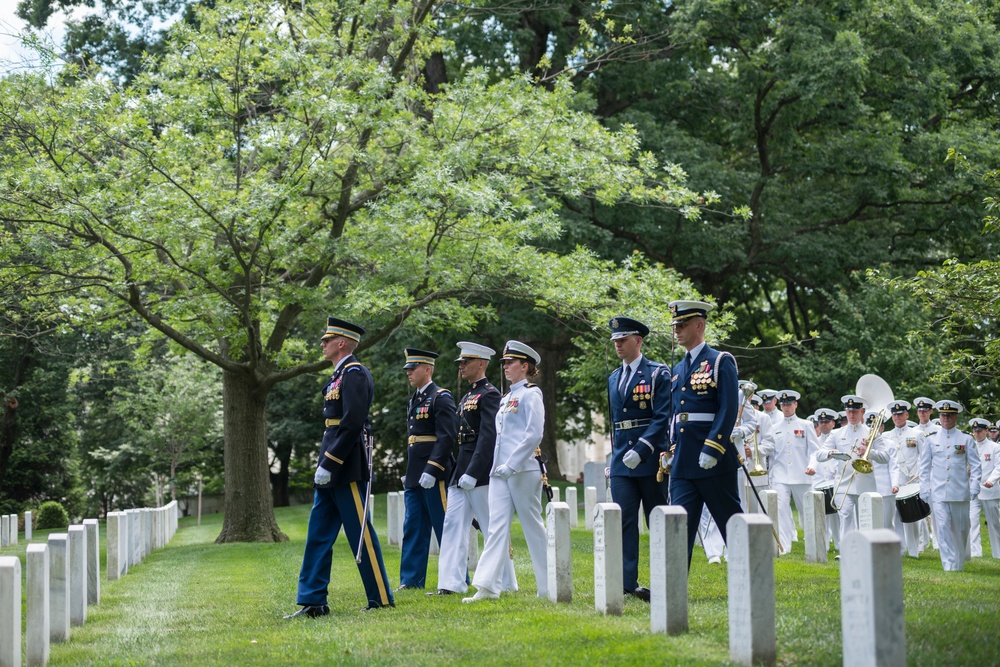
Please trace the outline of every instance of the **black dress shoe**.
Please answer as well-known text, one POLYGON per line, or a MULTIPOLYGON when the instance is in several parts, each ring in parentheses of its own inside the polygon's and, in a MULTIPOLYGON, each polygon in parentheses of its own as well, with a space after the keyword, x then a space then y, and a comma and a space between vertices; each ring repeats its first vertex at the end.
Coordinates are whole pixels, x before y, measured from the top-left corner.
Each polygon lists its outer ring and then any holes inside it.
POLYGON ((394 602, 390 602, 386 605, 382 605, 376 602, 372 601, 367 605, 359 611, 365 612, 383 608, 386 607, 390 607, 394 608, 395 606, 394 602))
POLYGON ((327 615, 331 612, 328 605, 306 605, 293 614, 284 616, 285 619, 290 619, 302 616, 305 616, 311 618, 315 618, 327 615))
POLYGON ((642 587, 641 586, 631 591, 625 591, 626 594, 631 595, 642 601, 646 602, 650 602, 650 592, 648 588, 642 587))
POLYGON ((394 590, 396 592, 410 590, 415 590, 419 587, 402 584, 394 590))
POLYGON ((435 591, 424 593, 428 596, 451 595, 455 594, 455 592, 447 589, 438 589, 435 591))

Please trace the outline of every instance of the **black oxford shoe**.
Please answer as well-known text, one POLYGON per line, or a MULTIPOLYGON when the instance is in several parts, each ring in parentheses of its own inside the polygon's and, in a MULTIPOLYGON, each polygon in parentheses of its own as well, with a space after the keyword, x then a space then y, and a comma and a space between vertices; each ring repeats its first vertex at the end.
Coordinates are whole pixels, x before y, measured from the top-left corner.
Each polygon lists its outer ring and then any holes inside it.
POLYGON ((446 589, 438 589, 435 591, 425 593, 425 595, 430 596, 439 596, 452 595, 456 592, 446 589))
POLYGON ((419 587, 402 584, 396 588, 394 592, 404 591, 409 590, 415 590, 419 587))
POLYGON ((372 601, 367 605, 359 611, 366 612, 383 608, 388 607, 394 608, 395 606, 394 602, 390 602, 386 605, 382 605, 376 602, 372 601))
POLYGON ((641 586, 631 591, 626 591, 626 594, 632 595, 636 598, 645 602, 650 602, 650 592, 648 588, 642 587, 641 586))
POLYGON ((311 618, 315 618, 327 615, 331 612, 328 605, 306 605, 293 614, 284 616, 285 619, 290 619, 303 616, 311 618))

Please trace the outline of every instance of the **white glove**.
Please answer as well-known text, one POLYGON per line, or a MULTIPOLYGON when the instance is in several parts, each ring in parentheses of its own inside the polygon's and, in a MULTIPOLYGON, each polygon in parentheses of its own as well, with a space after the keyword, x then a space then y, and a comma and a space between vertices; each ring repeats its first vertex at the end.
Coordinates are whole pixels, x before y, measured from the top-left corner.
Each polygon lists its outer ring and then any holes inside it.
POLYGON ((851 456, 847 453, 836 451, 832 451, 829 456, 832 458, 843 461, 847 461, 851 460, 851 456))
POLYGON ((315 473, 314 478, 314 484, 320 486, 324 485, 330 482, 332 478, 331 472, 321 467, 318 467, 315 473))
POLYGON ((468 491, 476 488, 477 483, 477 479, 467 474, 463 474, 458 482, 458 486, 460 489, 468 491))
POLYGON ((630 469, 634 469, 638 466, 641 461, 641 457, 638 453, 633 450, 629 450, 629 451, 625 453, 622 460, 625 465, 630 469))
POLYGON ((433 487, 436 481, 435 477, 430 474, 425 472, 421 476, 419 480, 419 485, 425 489, 429 489, 433 487))
POLYGON ((716 458, 706 453, 702 452, 699 456, 699 466, 704 469, 708 470, 716 466, 718 462, 716 458))
POLYGON ((501 464, 494 469, 494 475, 504 480, 508 479, 512 476, 513 472, 507 465, 501 464))

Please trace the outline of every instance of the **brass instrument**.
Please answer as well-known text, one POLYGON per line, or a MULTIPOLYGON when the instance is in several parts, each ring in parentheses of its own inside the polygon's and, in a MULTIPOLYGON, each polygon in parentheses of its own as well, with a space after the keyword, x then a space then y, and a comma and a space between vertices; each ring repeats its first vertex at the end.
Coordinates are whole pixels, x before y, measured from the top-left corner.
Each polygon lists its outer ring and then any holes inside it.
MULTIPOLYGON (((879 436, 888 412, 888 405, 894 401, 892 389, 881 377, 873 374, 866 374, 857 381, 855 394, 865 399, 865 404, 878 411, 864 440, 865 450, 862 456, 849 462, 854 471, 848 479, 843 498, 839 506, 832 500, 830 506, 839 511, 845 501, 856 473, 871 474, 873 470, 873 465, 868 458, 875 440, 879 436)), ((834 489, 834 501, 849 467, 846 462, 840 478, 834 489)))
POLYGON ((748 474, 751 476, 763 476, 768 474, 768 471, 760 463, 759 440, 758 436, 759 432, 759 427, 755 429, 753 436, 754 462, 754 467, 748 474))

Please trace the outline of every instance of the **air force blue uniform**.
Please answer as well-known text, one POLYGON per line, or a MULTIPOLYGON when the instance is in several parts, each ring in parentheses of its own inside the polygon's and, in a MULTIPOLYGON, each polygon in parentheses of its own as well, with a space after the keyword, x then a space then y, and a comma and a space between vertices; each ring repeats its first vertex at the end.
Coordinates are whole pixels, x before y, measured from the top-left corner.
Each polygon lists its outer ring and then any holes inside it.
POLYGON ((737 367, 732 355, 715 350, 705 344, 692 361, 687 356, 674 368, 671 380, 672 441, 676 446, 671 469, 670 495, 672 504, 684 507, 688 515, 688 549, 689 565, 703 507, 707 506, 725 540, 728 518, 741 511, 737 479, 740 464, 731 437, 739 406, 737 367), (703 452, 719 460, 717 465, 708 470, 699 466, 699 457, 703 452))
POLYGON ((635 372, 630 374, 625 387, 620 387, 622 366, 612 372, 608 379, 609 402, 614 423, 610 479, 613 499, 622 509, 623 587, 626 591, 634 591, 638 586, 639 536, 638 513, 641 501, 647 524, 653 507, 667 504, 666 482, 656 482, 660 453, 666 451, 670 404, 670 378, 668 366, 640 357, 635 372), (627 451, 635 451, 642 460, 634 469, 628 468, 622 460, 627 451))
POLYGON ((297 594, 297 604, 314 607, 326 605, 330 578, 333 546, 342 526, 353 554, 357 553, 362 536, 361 561, 358 566, 365 588, 369 607, 387 606, 393 603, 392 589, 388 579, 377 535, 363 509, 369 481, 366 441, 370 428, 368 416, 373 397, 373 380, 367 368, 351 355, 342 360, 323 389, 324 405, 323 412, 325 428, 323 435, 320 466, 331 473, 331 482, 315 488, 297 594))
POLYGON ((453 450, 456 442, 457 414, 454 398, 449 391, 432 382, 411 397, 408 410, 408 456, 404 488, 405 513, 400 571, 400 584, 412 588, 425 587, 431 532, 433 528, 440 545, 447 502, 446 486, 450 481, 453 469, 453 450), (419 481, 423 473, 429 473, 436 481, 430 489, 421 488, 419 481))

